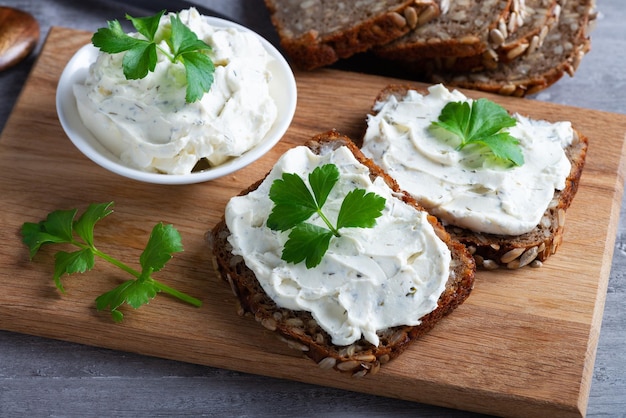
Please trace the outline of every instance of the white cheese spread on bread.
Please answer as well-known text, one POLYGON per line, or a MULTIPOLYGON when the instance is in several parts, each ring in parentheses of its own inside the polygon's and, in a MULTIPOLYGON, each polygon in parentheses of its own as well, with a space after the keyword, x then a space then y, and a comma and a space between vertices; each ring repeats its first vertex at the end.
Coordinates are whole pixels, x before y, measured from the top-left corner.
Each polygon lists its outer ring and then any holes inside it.
MULTIPOLYGON (((186 86, 185 71, 182 62, 173 63, 162 54, 157 54, 158 59, 155 70, 142 79, 126 80, 122 68, 123 53, 113 54, 99 53, 97 60, 91 65, 85 83, 73 86, 80 116, 85 125, 105 148, 127 165, 144 171, 168 174, 188 174, 203 158, 211 167, 222 164, 231 158, 239 156, 259 143, 270 129, 277 116, 277 107, 269 92, 270 73, 267 65, 272 59, 256 36, 242 31, 212 26, 192 7, 179 13, 181 21, 213 49, 210 55, 215 65, 214 81, 210 90, 200 101, 189 103, 185 102, 186 86)), ((170 29, 170 13, 162 17, 155 39, 162 39, 161 33, 170 29)), ((140 38, 141 34, 133 33, 129 36, 140 38)))
MULTIPOLYGON (((324 330, 331 336, 334 345, 348 345, 362 338, 377 346, 380 340, 375 331, 401 325, 419 325, 421 317, 433 311, 449 277, 451 254, 446 244, 437 236, 424 211, 420 211, 398 198, 380 176, 371 180, 369 168, 358 161, 346 146, 320 155, 312 152, 308 147, 300 146, 287 151, 279 160, 258 188, 245 195, 233 197, 226 206, 225 221, 231 233, 228 239, 233 248, 232 253, 243 257, 246 265, 252 271, 267 294, 282 308, 309 311, 324 330), (288 263, 280 258, 289 233, 271 230, 265 223, 274 206, 268 195, 273 181, 280 178, 283 173, 296 173, 308 183, 308 174, 323 164, 335 164, 340 172, 339 181, 332 190, 324 206, 326 216, 334 219, 346 194, 357 187, 386 198, 386 204, 381 217, 377 218, 374 228, 342 228, 341 237, 332 238, 329 248, 319 265, 309 270, 304 263, 288 263)), ((307 222, 323 226, 323 221, 314 214, 307 222)))
POLYGON ((530 119, 518 114, 512 115, 517 121, 515 126, 506 129, 511 135, 519 140, 525 162, 520 166, 508 167, 481 153, 459 150, 434 135, 429 128, 432 122, 437 120, 444 106, 449 102, 472 101, 457 90, 449 91, 442 85, 430 86, 427 96, 411 89, 399 101, 394 95, 375 104, 374 115, 368 115, 368 126, 361 151, 379 165, 422 205, 443 222, 478 232, 508 235, 519 235, 530 231, 537 226, 554 196, 554 192, 564 188, 572 166, 563 150, 573 142, 574 132, 569 122, 550 122, 530 119))

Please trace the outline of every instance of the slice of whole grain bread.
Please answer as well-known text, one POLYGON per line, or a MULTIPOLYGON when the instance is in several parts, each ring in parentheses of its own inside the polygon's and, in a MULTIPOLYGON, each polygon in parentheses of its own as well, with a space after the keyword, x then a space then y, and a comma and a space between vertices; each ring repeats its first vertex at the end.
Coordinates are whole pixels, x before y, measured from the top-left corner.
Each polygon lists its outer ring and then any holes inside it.
POLYGON ((449 9, 431 21, 412 30, 405 35, 385 45, 375 48, 376 55, 386 59, 405 61, 411 61, 445 56, 463 57, 480 55, 488 48, 490 31, 497 28, 501 24, 508 26, 510 21, 516 24, 518 11, 512 10, 513 5, 519 5, 519 2, 510 0, 458 0, 449 2, 449 9))
MULTIPOLYGON (((442 318, 451 312, 469 296, 474 283, 475 264, 466 247, 454 240, 450 236, 434 217, 429 216, 429 221, 433 226, 438 236, 446 243, 452 254, 449 278, 435 310, 421 318, 421 324, 416 326, 400 326, 378 331, 381 343, 376 347, 362 338, 350 346, 337 346, 332 343, 329 336, 317 323, 309 312, 288 310, 280 307, 266 294, 253 273, 246 265, 242 257, 233 255, 228 240, 230 233, 224 219, 214 227, 211 234, 215 266, 222 278, 229 283, 240 305, 239 313, 251 315, 267 329, 274 331, 292 347, 300 351, 323 368, 333 369, 359 376, 376 373, 381 365, 386 363, 396 357, 408 347, 410 343, 430 330, 442 318)), ((366 158, 350 139, 333 131, 316 136, 306 145, 316 153, 322 155, 342 146, 348 147, 358 160, 369 168, 371 177, 382 177, 391 189, 395 191, 398 198, 411 205, 417 210, 423 210, 408 194, 400 190, 396 182, 370 160, 366 158)), ((243 195, 255 190, 263 180, 261 179, 242 192, 243 195)))
POLYGON ((502 19, 498 22, 497 26, 490 29, 486 49, 479 54, 468 56, 443 55, 430 58, 422 58, 411 61, 407 60, 396 61, 395 64, 403 67, 410 73, 427 76, 437 72, 458 73, 469 73, 487 70, 496 69, 498 65, 510 63, 518 58, 531 54, 541 48, 551 28, 555 26, 560 16, 561 6, 556 0, 526 0, 523 13, 516 14, 519 18, 509 20, 509 24, 502 19), (522 25, 516 24, 520 18, 522 25))
POLYGON ((539 92, 552 85, 566 74, 573 76, 585 54, 589 51, 591 46, 589 34, 596 18, 595 0, 568 1, 557 0, 560 11, 558 23, 551 28, 546 34, 541 47, 534 49, 510 62, 499 62, 491 68, 478 71, 460 74, 454 71, 448 72, 444 70, 434 73, 431 77, 432 82, 485 91, 505 95, 509 95, 521 97, 539 92))
MULTIPOLYGON (((588 145, 588 139, 574 128, 574 142, 564 150, 571 164, 570 173, 567 178, 565 187, 562 191, 555 190, 554 196, 548 208, 536 228, 528 233, 516 236, 481 233, 472 231, 452 225, 446 225, 445 228, 452 237, 466 245, 475 258, 477 267, 487 269, 495 269, 501 266, 511 269, 515 269, 529 265, 538 266, 549 257, 555 253, 562 242, 565 223, 565 215, 576 193, 585 162, 588 145)), ((383 89, 375 99, 375 103, 385 101, 393 95, 400 101, 407 93, 409 89, 416 90, 423 94, 429 94, 423 89, 417 88, 406 85, 390 85, 383 89)))
POLYGON ((433 0, 363 0, 355 2, 320 0, 265 0, 272 22, 278 33, 281 45, 295 66, 308 70, 332 64, 341 58, 346 58, 375 46, 387 43, 405 34, 410 30, 429 21, 439 15, 438 3, 433 0))

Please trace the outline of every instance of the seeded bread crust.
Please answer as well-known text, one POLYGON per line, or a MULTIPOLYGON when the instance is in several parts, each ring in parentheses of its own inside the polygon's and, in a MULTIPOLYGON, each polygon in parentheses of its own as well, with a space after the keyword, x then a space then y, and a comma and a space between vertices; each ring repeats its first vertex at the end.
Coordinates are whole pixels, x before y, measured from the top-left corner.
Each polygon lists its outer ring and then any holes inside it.
POLYGON ((500 62, 491 69, 469 73, 459 74, 452 72, 436 72, 431 78, 432 82, 473 89, 505 95, 510 95, 520 97, 536 93, 550 86, 567 74, 573 77, 583 57, 590 49, 591 45, 589 34, 596 17, 595 0, 570 1, 558 0, 558 4, 561 10, 558 22, 547 34, 541 47, 527 53, 511 62, 500 62))
MULTIPOLYGON (((588 145, 588 138, 574 129, 574 142, 565 151, 571 165, 571 169, 566 181, 566 187, 561 191, 555 190, 554 196, 540 223, 534 230, 518 236, 478 233, 452 225, 446 225, 445 228, 452 238, 465 244, 474 257, 478 268, 491 270, 503 267, 510 269, 517 269, 528 265, 537 267, 557 251, 562 242, 565 223, 565 215, 578 189, 578 185, 584 167, 588 145)), ((423 94, 429 94, 425 90, 405 85, 390 85, 383 89, 376 98, 375 102, 386 101, 389 97, 394 96, 399 100, 406 96, 408 89, 416 90, 423 94)))
POLYGON ((516 24, 518 10, 513 10, 514 6, 519 8, 519 1, 505 0, 456 0, 450 2, 449 9, 428 23, 414 29, 407 34, 385 45, 375 48, 375 53, 384 59, 407 61, 414 61, 428 58, 443 57, 462 57, 475 56, 481 54, 487 50, 489 43, 489 35, 491 30, 498 28, 501 23, 508 26, 516 24))
POLYGON ((282 47, 294 65, 306 71, 331 64, 342 58, 346 58, 375 46, 387 43, 405 34, 410 30, 429 21, 439 15, 438 3, 433 0, 388 0, 378 1, 370 0, 353 3, 317 0, 265 0, 272 22, 278 33, 282 47))
MULTIPOLYGON (((435 217, 429 216, 429 220, 438 235, 447 245, 453 255, 448 282, 435 310, 421 319, 421 324, 417 326, 401 326, 379 331, 380 343, 377 347, 362 339, 349 346, 339 346, 332 344, 329 335, 318 325, 309 312, 291 310, 278 307, 275 303, 264 291, 251 270, 247 268, 242 258, 231 253, 232 249, 227 239, 230 233, 223 218, 212 230, 213 254, 217 270, 223 279, 228 282, 240 305, 239 315, 251 315, 266 328, 277 333, 289 346, 298 350, 325 369, 334 369, 358 377, 378 372, 381 365, 386 363, 399 355, 416 339, 429 331, 442 318, 450 313, 468 297, 473 287, 475 270, 475 262, 466 247, 452 239, 435 217)), ((398 198, 413 206, 418 210, 423 210, 408 194, 400 190, 396 182, 370 160, 366 158, 350 139, 334 131, 315 136, 307 145, 314 153, 323 154, 342 146, 347 146, 359 161, 370 168, 371 178, 382 177, 396 193, 398 198)), ((261 179, 239 194, 244 195, 254 190, 262 183, 261 179)))

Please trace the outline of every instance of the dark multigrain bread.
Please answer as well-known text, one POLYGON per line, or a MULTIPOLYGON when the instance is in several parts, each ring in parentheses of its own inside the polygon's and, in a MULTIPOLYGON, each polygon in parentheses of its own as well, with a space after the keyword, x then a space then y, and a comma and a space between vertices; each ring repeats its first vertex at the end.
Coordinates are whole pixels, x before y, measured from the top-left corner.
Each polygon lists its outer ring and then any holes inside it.
POLYGON ((447 10, 442 7, 443 11, 440 16, 423 25, 412 30, 405 35, 385 45, 375 48, 376 54, 383 58, 393 60, 411 61, 444 56, 451 57, 460 57, 475 56, 483 53, 488 48, 490 31, 497 28, 501 21, 508 26, 509 19, 517 20, 515 12, 511 10, 513 5, 520 4, 511 0, 457 0, 451 1, 447 10))
MULTIPOLYGON (((229 283, 241 306, 240 314, 248 313, 269 330, 276 331, 291 347, 299 350, 323 368, 334 369, 357 376, 376 373, 381 365, 396 357, 407 348, 410 343, 427 332, 443 317, 451 312, 468 297, 473 286, 475 267, 474 261, 465 246, 451 239, 449 235, 433 216, 429 216, 429 220, 440 238, 445 242, 452 253, 452 260, 449 278, 444 291, 438 301, 438 307, 431 313, 421 318, 421 324, 417 326, 398 326, 378 332, 380 343, 377 347, 362 339, 349 346, 341 346, 333 345, 328 334, 317 324, 310 313, 303 311, 294 311, 277 306, 273 300, 267 296, 252 271, 248 269, 242 258, 233 256, 228 239, 230 233, 224 219, 215 226, 212 232, 213 253, 220 276, 229 283)), ((350 139, 332 131, 315 137, 306 145, 316 153, 322 154, 346 145, 359 161, 370 168, 370 174, 373 178, 382 177, 397 194, 398 198, 413 206, 418 210, 423 210, 409 195, 399 189, 397 183, 371 161, 367 159, 350 139)), ((253 191, 262 183, 261 179, 240 194, 243 195, 253 191)))
POLYGON ((524 10, 517 15, 519 20, 516 25, 507 26, 504 22, 499 22, 498 26, 490 31, 489 38, 489 47, 487 52, 484 56, 483 64, 484 68, 492 68, 498 62, 510 62, 526 54, 532 53, 541 47, 550 29, 557 23, 560 16, 561 6, 556 0, 525 0, 524 10))
POLYGON ((436 72, 431 77, 432 82, 485 91, 504 95, 523 96, 536 93, 550 86, 566 74, 573 76, 585 54, 590 50, 590 40, 589 35, 590 29, 596 17, 595 0, 568 1, 558 0, 560 10, 560 16, 557 24, 547 33, 542 46, 510 62, 499 62, 494 68, 475 72, 460 74, 456 72, 436 72))
POLYGON ((430 58, 424 58, 411 61, 403 59, 399 64, 409 72, 416 74, 431 75, 436 72, 465 73, 496 69, 498 65, 510 63, 516 59, 533 53, 541 48, 550 30, 558 21, 562 6, 555 0, 526 0, 523 10, 517 12, 513 12, 515 17, 509 18, 508 22, 502 19, 494 27, 490 28, 486 50, 479 54, 463 57, 442 55, 430 58))
POLYGON ((308 70, 332 64, 341 58, 346 58, 375 46, 387 43, 405 34, 411 29, 429 21, 439 14, 438 3, 433 0, 371 0, 352 2, 321 0, 265 0, 272 22, 278 33, 282 48, 297 67, 308 70))
MULTIPOLYGON (((517 236, 480 233, 452 225, 446 225, 446 229, 453 238, 465 244, 473 255, 477 266, 484 269, 495 269, 502 266, 511 269, 517 269, 528 265, 537 266, 555 253, 562 242, 565 223, 565 215, 576 193, 585 162, 588 145, 588 139, 574 128, 574 142, 564 150, 571 164, 571 169, 566 181, 565 188, 561 191, 556 190, 553 199, 536 228, 530 232, 517 236)), ((394 96, 400 101, 407 93, 409 89, 416 90, 425 95, 429 93, 421 89, 403 85, 389 85, 376 96, 375 102, 387 101, 389 97, 394 96)))

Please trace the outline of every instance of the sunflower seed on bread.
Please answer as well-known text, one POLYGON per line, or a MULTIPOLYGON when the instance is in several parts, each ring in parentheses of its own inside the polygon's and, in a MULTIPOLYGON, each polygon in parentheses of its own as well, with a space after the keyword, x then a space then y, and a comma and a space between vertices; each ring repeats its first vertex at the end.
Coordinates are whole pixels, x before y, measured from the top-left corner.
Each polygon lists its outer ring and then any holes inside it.
MULTIPOLYGON (((211 234, 215 265, 221 277, 230 284, 240 306, 240 314, 253 317, 267 329, 274 331, 291 347, 301 352, 324 369, 333 369, 359 377, 377 372, 381 366, 398 356, 415 340, 433 328, 435 324, 465 301, 473 287, 475 267, 474 260, 465 246, 451 239, 449 235, 433 216, 427 215, 428 222, 451 253, 449 273, 443 293, 439 296, 435 310, 421 317, 420 325, 408 326, 396 326, 376 332, 380 340, 377 346, 362 338, 349 345, 336 345, 308 311, 282 308, 268 295, 242 257, 232 255, 233 248, 229 242, 230 231, 224 219, 215 226, 211 234)), ((315 137, 306 144, 316 155, 324 155, 342 147, 347 147, 360 163, 368 167, 370 179, 381 178, 393 192, 394 197, 411 206, 417 211, 423 210, 409 195, 399 189, 395 181, 363 155, 350 139, 332 131, 315 137)), ((260 180, 242 192, 240 197, 251 193, 259 187, 264 180, 260 180)))
POLYGON ((375 46, 384 44, 403 35, 412 29, 429 21, 439 15, 438 3, 433 0, 361 0, 354 2, 311 0, 265 0, 272 22, 278 33, 281 45, 293 63, 299 68, 308 70, 332 64, 341 58, 346 58, 375 46))

